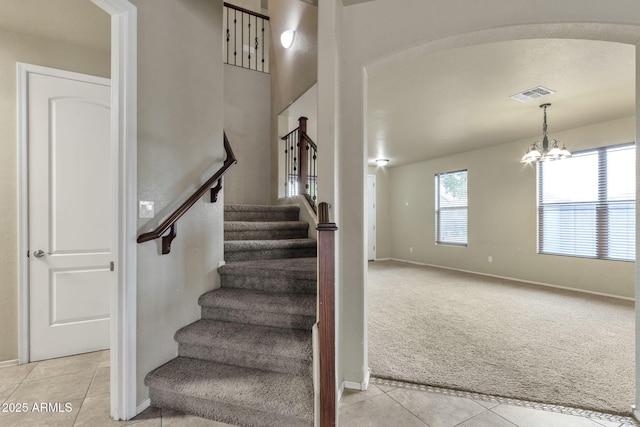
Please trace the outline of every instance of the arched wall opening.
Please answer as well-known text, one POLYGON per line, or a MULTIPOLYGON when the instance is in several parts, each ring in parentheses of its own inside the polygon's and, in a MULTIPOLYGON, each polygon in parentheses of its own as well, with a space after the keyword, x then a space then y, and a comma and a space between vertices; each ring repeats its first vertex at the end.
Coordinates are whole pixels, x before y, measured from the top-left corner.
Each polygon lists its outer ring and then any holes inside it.
MULTIPOLYGON (((367 340, 367 309, 365 238, 366 214, 362 209, 353 215, 347 212, 356 205, 363 206, 367 168, 367 159, 371 156, 367 151, 367 125, 368 115, 366 102, 368 93, 368 75, 404 59, 419 55, 427 55, 445 50, 468 46, 512 40, 559 38, 606 41, 636 45, 636 82, 640 76, 637 63, 638 52, 637 47, 640 41, 640 27, 635 25, 592 23, 554 23, 550 24, 519 25, 506 26, 459 34, 420 43, 415 43, 402 47, 390 47, 389 51, 373 56, 369 59, 355 60, 345 68, 343 86, 354 86, 354 82, 360 82, 352 91, 358 96, 345 95, 349 100, 339 102, 344 111, 357 106, 362 115, 352 125, 344 125, 346 129, 341 131, 342 141, 357 139, 359 145, 355 144, 352 149, 356 153, 361 150, 363 160, 361 169, 349 174, 347 165, 339 166, 339 181, 350 181, 349 190, 342 187, 336 197, 341 203, 337 212, 339 226, 346 223, 354 230, 350 233, 345 231, 339 239, 348 260, 340 260, 339 281, 345 283, 362 282, 362 288, 345 290, 340 296, 341 348, 339 378, 347 388, 358 384, 365 388, 368 379, 367 340), (350 187, 364 189, 357 199, 343 194, 351 194, 350 187), (363 250, 352 250, 353 246, 363 250), (361 270, 353 266, 362 266, 361 270)), ((638 289, 637 258, 636 260, 636 294, 638 289)), ((640 312, 636 308, 636 325, 640 312)), ((636 356, 636 373, 640 370, 636 356)), ((636 118, 636 136, 639 130, 638 122, 636 118)), ((636 390, 640 382, 636 377, 636 390)), ((639 100, 636 95, 636 107, 639 100)))

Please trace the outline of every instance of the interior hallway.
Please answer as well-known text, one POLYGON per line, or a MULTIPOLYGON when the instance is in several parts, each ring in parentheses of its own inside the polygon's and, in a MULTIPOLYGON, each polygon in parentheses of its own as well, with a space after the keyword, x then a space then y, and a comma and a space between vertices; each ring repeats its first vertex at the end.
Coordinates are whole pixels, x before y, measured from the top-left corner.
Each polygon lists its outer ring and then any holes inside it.
MULTIPOLYGON (((4 427, 24 427, 41 426, 72 427, 89 426, 94 427, 135 425, 140 427, 226 427, 226 424, 155 408, 149 408, 132 421, 116 422, 109 418, 109 351, 102 351, 0 369, 0 425, 4 427), (49 403, 43 412, 34 411, 34 404, 49 403), (15 412, 24 405, 28 408, 26 413, 15 412)), ((377 379, 373 379, 367 392, 345 391, 339 409, 341 427, 375 426, 460 427, 551 427, 556 426, 579 427, 607 427, 640 426, 630 418, 568 408, 552 406, 433 388, 377 379)))

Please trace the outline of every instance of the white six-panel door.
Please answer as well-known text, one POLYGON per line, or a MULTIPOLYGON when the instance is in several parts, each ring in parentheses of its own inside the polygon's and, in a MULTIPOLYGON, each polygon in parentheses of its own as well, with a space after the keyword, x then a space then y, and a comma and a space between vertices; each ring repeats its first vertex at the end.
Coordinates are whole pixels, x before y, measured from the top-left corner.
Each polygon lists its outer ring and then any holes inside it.
POLYGON ((108 79, 52 70, 51 73, 30 72, 28 76, 28 127, 29 295, 29 332, 30 360, 33 361, 109 348, 111 261, 111 232, 110 105, 110 84, 108 79))

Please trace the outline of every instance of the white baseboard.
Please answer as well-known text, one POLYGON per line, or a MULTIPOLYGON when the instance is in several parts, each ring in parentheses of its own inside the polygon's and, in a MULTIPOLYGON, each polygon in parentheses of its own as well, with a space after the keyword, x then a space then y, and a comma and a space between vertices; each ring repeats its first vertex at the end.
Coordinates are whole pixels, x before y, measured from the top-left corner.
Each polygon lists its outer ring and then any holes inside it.
POLYGON ((18 359, 13 359, 15 360, 9 360, 0 362, 0 368, 10 367, 15 366, 17 366, 19 363, 18 359))
POLYGON ((347 389, 362 391, 367 391, 370 381, 370 371, 368 368, 367 370, 364 381, 360 383, 349 381, 344 381, 342 382, 338 391, 338 401, 340 401, 342 397, 344 390, 347 389))
POLYGON ((632 415, 635 420, 640 421, 640 412, 636 407, 636 405, 632 405, 631 407, 632 411, 632 415))
POLYGON ((136 408, 136 414, 139 414, 146 410, 146 409, 150 407, 150 398, 147 398, 147 399, 140 403, 136 408))
POLYGON ((540 282, 530 281, 512 277, 502 276, 455 268, 407 260, 394 258, 389 260, 400 262, 449 270, 463 272, 473 274, 518 282, 528 284, 547 287, 564 290, 572 291, 594 295, 630 301, 635 301, 635 298, 627 297, 599 292, 585 290, 581 289, 556 285, 540 282))

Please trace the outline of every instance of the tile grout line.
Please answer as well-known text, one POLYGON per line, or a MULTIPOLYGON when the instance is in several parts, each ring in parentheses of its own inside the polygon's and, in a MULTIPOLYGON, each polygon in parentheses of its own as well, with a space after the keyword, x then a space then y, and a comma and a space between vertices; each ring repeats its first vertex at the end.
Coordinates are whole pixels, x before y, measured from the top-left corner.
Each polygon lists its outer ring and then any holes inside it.
POLYGON ((466 422, 471 420, 478 416, 487 412, 489 412, 494 415, 501 419, 510 425, 514 427, 520 427, 511 421, 492 411, 492 409, 497 407, 501 405, 499 404, 497 405, 490 409, 489 408, 485 408, 486 410, 478 414, 473 416, 470 418, 459 423, 454 426, 455 427, 459 426, 466 422))
POLYGON ((386 391, 385 394, 406 411, 412 415, 427 427, 429 427, 429 425, 420 417, 408 408, 406 407, 396 399, 388 393, 386 391))
POLYGON ((75 426, 78 420, 78 418, 83 407, 86 399, 88 397, 88 393, 91 388, 91 386, 95 380, 100 362, 100 358, 98 358, 92 378, 88 386, 79 408, 75 417, 72 424, 70 425, 75 426))
POLYGON ((16 386, 9 396, 8 396, 4 399, 3 404, 9 400, 16 392, 24 382, 25 380, 37 366, 40 362, 35 362, 36 364, 31 371, 22 378, 19 383, 16 384, 16 386))

